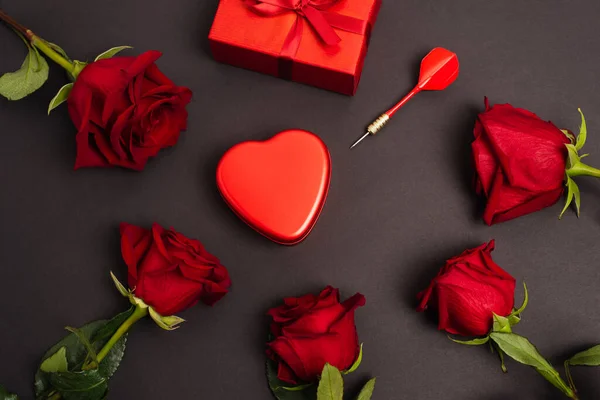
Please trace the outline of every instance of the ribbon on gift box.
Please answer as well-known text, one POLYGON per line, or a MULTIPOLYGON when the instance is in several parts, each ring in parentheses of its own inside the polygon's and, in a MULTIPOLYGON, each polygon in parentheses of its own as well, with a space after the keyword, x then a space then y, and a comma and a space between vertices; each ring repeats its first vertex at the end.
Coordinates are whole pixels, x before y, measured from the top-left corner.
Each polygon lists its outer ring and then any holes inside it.
POLYGON ((326 46, 334 46, 340 43, 341 39, 335 32, 334 28, 366 36, 371 30, 370 21, 344 15, 326 10, 343 0, 244 0, 250 9, 260 16, 273 17, 288 12, 295 12, 297 17, 284 42, 280 55, 279 76, 291 80, 292 70, 292 63, 287 61, 292 61, 299 49, 304 30, 303 20, 306 19, 326 46))

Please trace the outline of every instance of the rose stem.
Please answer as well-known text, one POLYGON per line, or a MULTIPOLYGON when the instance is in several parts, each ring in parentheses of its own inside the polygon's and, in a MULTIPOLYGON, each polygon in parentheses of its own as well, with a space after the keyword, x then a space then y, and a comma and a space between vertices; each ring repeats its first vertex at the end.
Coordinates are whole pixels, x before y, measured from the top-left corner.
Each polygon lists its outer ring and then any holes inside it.
MULTIPOLYGON (((104 359, 118 340, 130 329, 133 324, 148 314, 148 309, 137 306, 134 311, 121 325, 97 355, 97 361, 98 363, 104 359)), ((58 400, 62 399, 61 394, 55 392, 50 394, 47 400, 58 400)), ((98 367, 94 361, 90 363, 86 363, 82 368, 82 370, 88 370, 98 367)))
POLYGON ((600 178, 600 169, 595 168, 583 163, 579 162, 571 168, 567 170, 567 174, 571 177, 582 176, 590 176, 600 178))
POLYGON ((37 36, 30 30, 16 21, 1 9, 0 10, 0 19, 10 26, 18 32, 26 37, 31 43, 34 46, 44 53, 49 58, 65 69, 70 73, 74 72, 75 65, 53 49, 47 44, 47 42, 37 36))
MULTIPOLYGON (((134 312, 126 319, 103 347, 97 355, 97 363, 101 362, 108 354, 112 348, 123 335, 128 332, 132 325, 139 320, 144 317, 148 315, 148 308, 143 308, 136 305, 134 312)), ((92 369, 96 367, 95 362, 93 362, 83 366, 82 370, 87 370, 92 369)))

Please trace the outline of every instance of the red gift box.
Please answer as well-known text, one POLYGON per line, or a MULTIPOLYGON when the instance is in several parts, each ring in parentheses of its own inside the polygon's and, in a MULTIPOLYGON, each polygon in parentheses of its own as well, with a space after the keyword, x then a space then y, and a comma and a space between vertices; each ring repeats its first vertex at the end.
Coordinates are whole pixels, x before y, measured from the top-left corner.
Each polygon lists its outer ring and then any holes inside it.
POLYGON ((212 53, 217 61, 349 95, 355 94, 361 75, 371 30, 380 8, 381 0, 221 0, 209 36, 212 53))

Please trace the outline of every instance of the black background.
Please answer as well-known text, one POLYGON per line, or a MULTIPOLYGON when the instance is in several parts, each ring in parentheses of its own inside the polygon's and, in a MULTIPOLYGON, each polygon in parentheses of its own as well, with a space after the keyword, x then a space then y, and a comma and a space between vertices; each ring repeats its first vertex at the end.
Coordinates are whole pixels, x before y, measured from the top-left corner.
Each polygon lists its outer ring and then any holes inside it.
MULTIPOLYGON (((486 1, 385 0, 375 28, 359 91, 353 98, 215 63, 209 53, 207 39, 217 0, 102 0, 3 0, 2 8, 43 37, 59 44, 74 58, 89 60, 111 46, 134 45, 133 55, 152 48, 165 52, 158 66, 177 83, 191 88, 195 96, 189 108, 189 128, 175 148, 161 153, 142 173, 116 169, 72 170, 75 156, 74 130, 64 106, 47 118, 47 103, 66 80, 56 66, 43 89, 21 102, 0 101, 0 382, 26 399, 32 398, 32 377, 42 353, 65 334, 63 327, 110 316, 128 307, 110 282, 109 269, 125 278, 125 267, 120 256, 118 225, 122 220, 146 226, 155 221, 202 241, 228 267, 233 279, 232 292, 213 308, 199 306, 181 314, 188 320, 178 332, 163 332, 148 319, 134 327, 122 366, 111 382, 111 399, 269 399, 264 373, 265 311, 285 296, 316 292, 328 284, 340 287, 345 298, 360 290, 367 298, 367 305, 357 311, 356 322, 365 350, 364 364, 347 382, 351 392, 371 376, 378 376, 374 399, 524 400, 559 399, 563 396, 529 368, 509 362, 509 374, 502 375, 498 360, 485 348, 468 348, 451 343, 428 316, 414 312, 416 296, 447 258, 490 239, 497 239, 496 262, 530 287, 531 301, 517 332, 528 337, 558 366, 566 356, 600 342, 599 275, 600 183, 588 178, 579 179, 583 200, 582 219, 570 212, 559 222, 560 205, 492 228, 481 223, 481 207, 471 189, 470 143, 475 115, 483 109, 483 97, 527 108, 565 128, 578 129, 578 105, 588 116, 590 164, 600 166, 599 1, 533 0, 486 1), (214 177, 216 163, 225 150, 242 140, 265 139, 286 128, 303 128, 319 134, 330 148, 333 164, 331 190, 322 217, 306 241, 292 248, 270 243, 238 220, 217 195, 214 177), (458 52, 462 66, 459 81, 444 93, 422 93, 397 115, 386 131, 351 152, 347 148, 369 122, 415 84, 420 59, 436 45, 458 52)), ((25 55, 24 47, 8 28, 0 28, 0 71, 17 69, 25 55)), ((600 398, 600 370, 577 368, 574 372, 583 400, 600 398)))

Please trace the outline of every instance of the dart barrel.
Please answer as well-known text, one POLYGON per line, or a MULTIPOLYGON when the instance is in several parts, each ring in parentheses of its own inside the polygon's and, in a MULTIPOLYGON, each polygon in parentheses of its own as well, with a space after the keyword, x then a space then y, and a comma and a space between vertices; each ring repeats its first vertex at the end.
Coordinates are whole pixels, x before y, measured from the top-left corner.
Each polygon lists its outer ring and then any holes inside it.
POLYGON ((372 124, 368 126, 367 130, 371 135, 375 135, 386 125, 390 118, 390 116, 386 113, 384 113, 375 120, 372 124))

